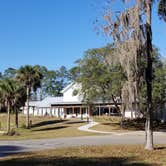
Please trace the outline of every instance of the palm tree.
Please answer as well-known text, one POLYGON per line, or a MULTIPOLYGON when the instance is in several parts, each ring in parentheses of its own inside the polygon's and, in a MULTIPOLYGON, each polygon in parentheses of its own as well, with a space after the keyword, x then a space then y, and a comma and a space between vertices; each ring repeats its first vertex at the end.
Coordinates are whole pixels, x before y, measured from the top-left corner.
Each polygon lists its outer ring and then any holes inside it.
POLYGON ((26 92, 27 102, 26 100, 27 106, 27 110, 26 123, 26 127, 28 128, 30 127, 29 120, 29 103, 30 93, 33 87, 34 91, 35 90, 39 87, 40 87, 41 82, 42 78, 42 74, 41 73, 38 69, 38 68, 34 66, 35 67, 28 65, 25 66, 20 68, 17 72, 17 77, 16 75, 17 80, 21 82, 26 88, 26 92))
POLYGON ((15 92, 14 102, 13 105, 14 103, 13 107, 15 114, 15 125, 17 129, 19 124, 18 123, 18 112, 19 114, 18 110, 19 111, 21 107, 23 107, 26 101, 26 91, 25 87, 19 85, 17 81, 16 83, 16 87, 15 92))
POLYGON ((0 90, 1 100, 4 104, 7 110, 7 134, 10 133, 10 112, 13 105, 14 105, 15 99, 16 84, 15 83, 12 79, 4 79, 6 80, 1 80, 0 83, 0 90))

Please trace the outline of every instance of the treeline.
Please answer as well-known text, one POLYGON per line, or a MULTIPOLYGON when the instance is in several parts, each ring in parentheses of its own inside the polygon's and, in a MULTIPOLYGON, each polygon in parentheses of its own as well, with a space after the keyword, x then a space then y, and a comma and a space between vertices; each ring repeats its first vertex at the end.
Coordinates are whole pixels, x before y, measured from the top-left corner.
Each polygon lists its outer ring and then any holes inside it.
MULTIPOLYGON (((42 76, 42 78, 38 87, 36 88, 32 86, 31 90, 30 99, 33 100, 41 100, 46 97, 49 96, 60 96, 62 95, 61 90, 71 81, 71 77, 70 73, 65 66, 60 67, 58 70, 49 70, 47 67, 43 66, 36 65, 34 66, 26 65, 32 68, 36 68, 34 69, 39 71, 42 76)), ((1 71, 0 75, 0 80, 11 79, 15 79, 19 70, 25 67, 21 67, 20 69, 8 68, 2 73, 1 71)))
MULTIPOLYGON (((123 86, 127 78, 127 73, 123 69, 121 65, 116 60, 116 55, 114 55, 114 49, 113 45, 109 45, 109 46, 101 48, 93 49, 86 51, 84 57, 76 62, 76 66, 71 69, 70 72, 73 77, 72 79, 79 83, 81 83, 82 87, 81 91, 77 91, 74 93, 81 93, 85 102, 93 105, 93 101, 97 99, 103 100, 103 102, 112 100, 118 111, 119 110, 122 116, 122 121, 123 121, 125 109, 135 110, 135 107, 138 107, 137 110, 144 115, 146 114, 146 94, 147 88, 146 90, 145 73, 145 68, 142 68, 141 73, 142 76, 140 81, 138 93, 138 97, 135 102, 135 104, 133 99, 131 108, 124 107, 120 109, 117 103, 117 99, 121 99, 119 100, 122 101, 122 95, 125 95, 124 97, 126 101, 123 101, 125 105, 127 103, 127 98, 129 97, 129 93, 122 94, 122 88, 124 92, 123 86)), ((160 54, 158 49, 153 45, 153 73, 152 92, 153 110, 155 114, 161 113, 165 110, 166 96, 166 63, 160 54)), ((142 61, 142 65, 146 62, 142 61)))

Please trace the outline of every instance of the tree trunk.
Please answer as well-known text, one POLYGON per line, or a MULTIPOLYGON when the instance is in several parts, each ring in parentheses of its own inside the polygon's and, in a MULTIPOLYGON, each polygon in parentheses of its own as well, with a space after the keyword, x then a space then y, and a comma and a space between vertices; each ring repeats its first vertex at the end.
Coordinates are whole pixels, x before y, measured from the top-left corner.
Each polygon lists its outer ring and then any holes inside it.
POLYGON ((29 122, 29 99, 30 93, 30 89, 31 88, 27 87, 27 103, 26 101, 27 105, 27 109, 26 122, 26 127, 29 128, 30 127, 29 122))
POLYGON ((10 132, 10 104, 8 102, 7 111, 7 134, 11 133, 10 132))
POLYGON ((147 40, 147 48, 146 46, 147 52, 147 61, 146 76, 147 94, 147 104, 146 121, 146 128, 145 126, 146 134, 146 142, 145 149, 149 150, 153 150, 153 127, 152 110, 152 39, 151 22, 151 16, 152 0, 150 0, 146 2, 146 12, 147 18, 146 22, 147 40))
POLYGON ((16 107, 15 112, 15 125, 17 129, 18 127, 18 109, 16 107))
POLYGON ((125 113, 126 107, 124 103, 122 103, 121 117, 120 125, 122 130, 124 125, 123 123, 125 118, 125 113))
POLYGON ((121 112, 117 102, 112 94, 112 99, 114 104, 116 108, 119 113, 121 112))
POLYGON ((92 108, 92 106, 90 104, 88 107, 88 113, 89 115, 87 117, 87 122, 89 123, 90 122, 90 118, 92 118, 92 113, 93 115, 92 111, 93 113, 92 108))

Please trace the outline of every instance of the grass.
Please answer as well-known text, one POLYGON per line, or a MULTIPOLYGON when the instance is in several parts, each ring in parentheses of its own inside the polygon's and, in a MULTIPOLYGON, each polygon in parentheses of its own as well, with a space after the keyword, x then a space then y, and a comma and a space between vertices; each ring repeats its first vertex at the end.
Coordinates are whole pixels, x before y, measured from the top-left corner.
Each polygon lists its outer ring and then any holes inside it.
POLYGON ((91 128, 92 129, 100 131, 111 132, 126 132, 129 130, 127 129, 122 129, 120 125, 120 117, 116 116, 110 117, 112 116, 108 117, 110 116, 101 116, 103 117, 96 116, 95 118, 94 116, 94 121, 99 122, 99 124, 91 128))
MULTIPOLYGON (((52 138, 62 137, 79 136, 93 135, 95 134, 81 131, 80 132, 77 128, 80 126, 85 124, 85 122, 83 122, 77 119, 67 120, 61 120, 57 118, 53 117, 30 117, 30 118, 32 121, 32 128, 30 129, 19 128, 22 126, 25 126, 25 116, 21 114, 20 116, 19 114, 19 124, 20 124, 18 129, 15 128, 14 117, 14 115, 11 115, 11 126, 12 130, 16 131, 16 134, 12 136, 11 136, 0 134, 0 140, 14 140, 29 139, 33 139, 52 138)), ((6 128, 6 114, 0 114, 1 130, 5 130, 6 128)))
POLYGON ((150 152, 145 150, 144 150, 143 146, 139 145, 115 145, 111 146, 86 146, 70 148, 66 148, 32 153, 19 154, 8 157, 7 157, 0 159, 0 165, 3 166, 23 166, 21 165, 28 166, 66 166, 64 165, 71 166, 86 166, 84 165, 91 166, 133 166, 165 166, 166 164, 166 146, 160 146, 156 147, 156 150, 150 152))
MULTIPOLYGON (((134 120, 129 119, 124 121, 123 129, 122 127, 121 129, 120 122, 120 117, 110 117, 106 116, 102 117, 96 117, 98 116, 94 117, 94 121, 99 122, 100 124, 95 126, 90 129, 92 129, 100 131, 113 132, 122 132, 137 131, 139 130, 144 131, 145 129, 145 119, 132 119, 134 120)), ((153 124, 154 128, 154 131, 161 131, 166 132, 166 123, 162 123, 159 121, 155 120, 153 124)))

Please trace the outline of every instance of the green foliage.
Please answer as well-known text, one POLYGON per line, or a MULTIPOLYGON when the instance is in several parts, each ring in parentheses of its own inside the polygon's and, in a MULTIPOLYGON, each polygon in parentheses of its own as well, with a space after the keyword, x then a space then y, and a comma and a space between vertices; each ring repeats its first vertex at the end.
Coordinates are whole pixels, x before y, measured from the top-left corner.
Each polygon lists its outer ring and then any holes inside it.
POLYGON ((26 124, 24 123, 22 123, 20 127, 20 128, 25 129, 27 129, 26 124))
MULTIPOLYGON (((152 91, 152 97, 153 107, 154 111, 162 111, 164 109, 164 105, 166 102, 166 91, 165 93, 166 85, 166 67, 161 59, 161 54, 160 56, 159 51, 154 45, 153 48, 153 74, 152 91)), ((145 110, 146 106, 146 89, 145 82, 143 79, 142 84, 142 85, 140 89, 140 95, 141 103, 140 101, 141 107, 141 109, 143 113, 147 110, 145 110)))
POLYGON ((34 91, 36 91, 38 87, 42 86, 41 85, 41 81, 43 77, 41 72, 39 70, 38 66, 34 66, 26 65, 27 66, 23 66, 19 68, 21 69, 17 70, 17 80, 21 82, 26 88, 29 87, 31 91, 32 87, 34 91))
POLYGON ((158 14, 161 20, 162 18, 166 23, 166 0, 160 0, 158 6, 158 14))
POLYGON ((48 70, 46 67, 42 66, 37 66, 40 72, 42 73, 43 77, 43 78, 41 82, 40 95, 40 99, 41 99, 47 96, 62 96, 61 91, 66 85, 68 83, 69 77, 67 69, 63 66, 58 70, 48 70))
POLYGON ((166 102, 166 90, 165 92, 166 88, 166 67, 162 64, 156 68, 154 72, 153 88, 152 94, 153 100, 154 108, 158 110, 159 108, 159 110, 163 109, 164 106, 166 102))
POLYGON ((12 79, 4 79, 0 81, 0 100, 1 104, 7 108, 7 105, 10 104, 12 110, 14 111, 15 108, 20 109, 20 107, 24 106, 26 99, 26 92, 24 87, 22 86, 16 81, 12 79))
POLYGON ((5 70, 3 76, 3 78, 15 78, 17 71, 17 70, 13 68, 9 68, 5 70))
MULTIPOLYGON (((62 94, 61 92, 64 87, 68 84, 71 79, 67 69, 63 66, 58 70, 49 70, 44 66, 37 65, 33 66, 27 65, 19 68, 18 70, 11 68, 6 69, 3 74, 1 72, 0 75, 0 80, 3 80, 7 78, 10 79, 10 78, 15 79, 25 87, 23 88, 27 88, 27 85, 30 89, 30 96, 31 100, 37 100, 42 99, 47 96, 61 96, 62 94)), ((24 99, 24 95, 23 93, 23 97, 24 99)))
POLYGON ((77 61, 77 66, 73 68, 70 70, 71 76, 76 82, 81 83, 82 89, 81 87, 81 92, 83 95, 84 101, 88 103, 93 103, 94 100, 96 100, 100 99, 104 101, 109 100, 114 96, 120 96, 121 94, 121 89, 125 76, 120 65, 114 65, 112 64, 111 66, 106 63, 105 55, 106 51, 110 54, 112 50, 108 51, 108 47, 106 48, 94 49, 86 51, 83 59, 77 61))

